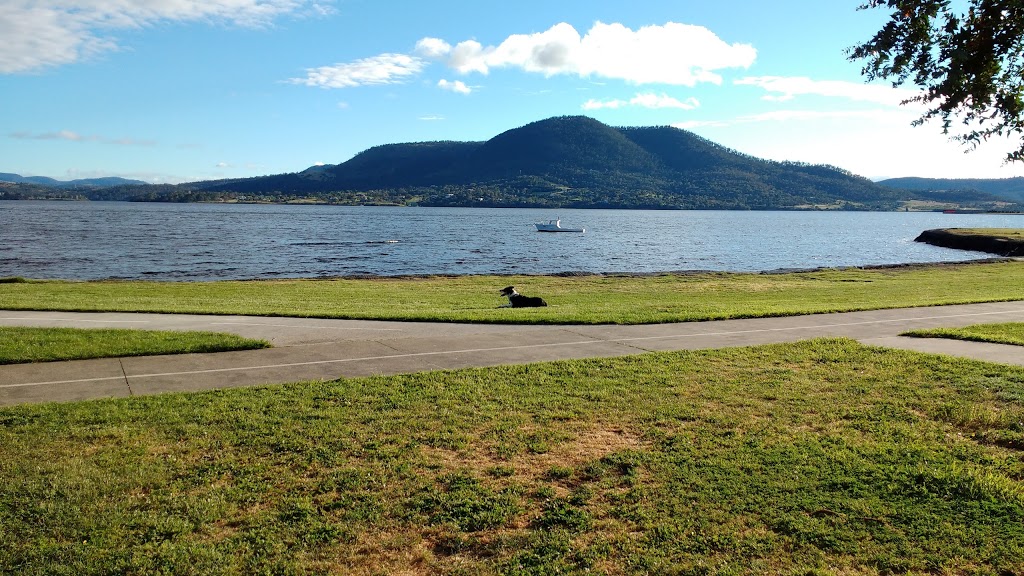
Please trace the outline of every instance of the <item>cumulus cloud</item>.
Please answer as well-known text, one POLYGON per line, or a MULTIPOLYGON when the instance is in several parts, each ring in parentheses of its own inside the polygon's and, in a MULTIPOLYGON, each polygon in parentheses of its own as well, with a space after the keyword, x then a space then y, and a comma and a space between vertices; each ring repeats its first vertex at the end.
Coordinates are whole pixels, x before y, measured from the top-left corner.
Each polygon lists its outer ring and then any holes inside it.
POLYGON ((390 53, 346 63, 308 69, 306 78, 293 78, 288 80, 289 83, 326 88, 344 88, 366 85, 399 84, 420 73, 427 64, 423 59, 408 55, 390 53))
POLYGON ((629 105, 628 101, 620 99, 614 99, 602 100, 590 99, 582 104, 582 109, 587 110, 610 109, 617 109, 625 107, 629 105))
POLYGON ((697 108, 700 104, 698 100, 692 97, 682 101, 664 94, 645 93, 647 94, 638 94, 629 102, 633 105, 654 109, 667 108, 673 108, 687 110, 691 110, 697 108))
POLYGON ((329 5, 308 0, 148 0, 142 3, 120 0, 5 0, 0 14, 0 74, 32 72, 49 67, 69 64, 120 48, 113 34, 118 30, 143 28, 165 22, 216 22, 248 27, 267 26, 280 16, 305 14, 322 15, 334 11, 329 5))
POLYGON ((797 96, 814 95, 894 106, 919 94, 916 90, 896 88, 884 85, 873 85, 842 81, 822 80, 815 80, 805 77, 762 76, 741 78, 734 81, 735 85, 749 85, 759 87, 769 93, 762 99, 781 102, 791 100, 797 96))
POLYGON ((430 53, 434 57, 447 56, 447 65, 462 74, 475 73, 487 74, 492 68, 516 68, 549 76, 565 74, 587 77, 595 76, 641 84, 655 83, 691 86, 704 82, 721 83, 721 77, 714 71, 731 68, 748 68, 756 59, 756 50, 748 44, 728 44, 705 27, 671 22, 660 26, 648 26, 633 30, 619 23, 608 24, 597 22, 584 36, 568 23, 560 23, 543 32, 510 36, 497 46, 486 46, 475 40, 466 40, 452 47, 442 40, 426 37, 416 45, 420 53, 430 53))
POLYGON ((460 80, 453 81, 449 81, 445 79, 441 79, 437 84, 438 88, 462 94, 470 94, 473 90, 460 80))
MULTIPOLYGON (((308 69, 306 78, 290 78, 289 83, 330 88, 399 83, 422 72, 431 61, 442 60, 452 69, 461 74, 488 74, 493 68, 514 68, 548 77, 561 74, 622 80, 637 84, 663 84, 693 86, 700 82, 722 83, 717 70, 749 67, 756 57, 756 50, 748 44, 728 44, 704 27, 670 22, 661 26, 648 26, 633 30, 619 24, 606 24, 598 22, 583 36, 567 23, 560 23, 540 33, 511 35, 496 46, 486 46, 475 40, 467 40, 454 45, 437 37, 424 37, 417 42, 412 54, 389 53, 352 62, 308 69)), ((694 104, 651 96, 654 100, 640 106, 685 108, 694 104)), ((473 90, 463 82, 442 80, 438 84, 440 88, 466 94, 473 90)), ((602 105, 591 101, 590 106, 602 105)))
POLYGON ((437 59, 448 55, 451 51, 451 46, 442 39, 427 37, 418 41, 415 48, 417 54, 425 58, 437 59))
POLYGON ((600 101, 591 98, 581 106, 585 110, 608 109, 616 109, 631 106, 637 106, 652 109, 671 108, 675 109, 692 110, 700 106, 700 102, 695 98, 688 98, 682 101, 663 93, 659 95, 654 93, 638 93, 631 100, 613 99, 600 101))

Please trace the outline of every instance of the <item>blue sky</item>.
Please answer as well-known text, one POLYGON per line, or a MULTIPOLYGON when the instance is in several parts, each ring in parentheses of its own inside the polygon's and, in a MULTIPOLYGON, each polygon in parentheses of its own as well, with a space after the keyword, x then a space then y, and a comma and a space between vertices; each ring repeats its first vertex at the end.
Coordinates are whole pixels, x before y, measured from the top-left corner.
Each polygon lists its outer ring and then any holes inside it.
POLYGON ((114 175, 160 183, 296 172, 318 163, 337 164, 376 144, 431 140, 484 140, 506 130, 551 116, 584 114, 614 126, 675 125, 748 154, 766 158, 833 164, 874 179, 903 176, 999 178, 1024 175, 1024 165, 1002 166, 1003 154, 1018 144, 999 140, 969 154, 942 135, 938 124, 910 127, 920 110, 897 103, 914 92, 863 82, 858 65, 845 60, 844 49, 871 36, 887 18, 883 11, 856 11, 858 0, 700 1, 521 0, 516 2, 333 0, 0 0, 0 171, 68 179, 114 175))

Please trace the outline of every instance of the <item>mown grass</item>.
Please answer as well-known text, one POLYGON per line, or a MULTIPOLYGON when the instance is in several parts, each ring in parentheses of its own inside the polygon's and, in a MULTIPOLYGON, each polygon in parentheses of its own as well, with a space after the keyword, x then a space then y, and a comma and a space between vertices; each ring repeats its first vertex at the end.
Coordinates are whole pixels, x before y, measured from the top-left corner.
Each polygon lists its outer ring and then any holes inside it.
POLYGON ((994 323, 974 325, 960 328, 942 328, 926 330, 917 330, 906 332, 902 335, 917 337, 946 338, 983 342, 997 343, 1024 346, 1024 323, 994 323))
POLYGON ((267 341, 249 339, 231 334, 204 332, 159 331, 111 329, 38 328, 0 326, 0 364, 41 362, 95 358, 169 354, 217 352, 263 348, 271 346, 267 341))
POLYGON ((785 315, 1024 299, 1024 262, 858 270, 831 270, 773 275, 712 273, 687 275, 558 277, 554 276, 487 276, 363 279, 244 281, 197 283, 40 281, 0 284, 0 309, 88 311, 122 311, 294 316, 373 319, 513 323, 593 324, 607 323, 634 324, 785 315), (521 293, 545 297, 550 307, 522 309, 497 308, 507 302, 498 297, 498 289, 510 284, 517 286, 521 293))
POLYGON ((956 234, 983 236, 999 238, 1004 238, 1012 240, 1024 240, 1024 229, 1018 228, 957 228, 949 230, 956 234))
POLYGON ((852 341, 832 339, 753 348, 658 354, 114 400, 2 408, 0 418, 0 572, 24 574, 431 574, 601 574, 814 574, 995 574, 1024 573, 1024 369, 862 346, 852 341))

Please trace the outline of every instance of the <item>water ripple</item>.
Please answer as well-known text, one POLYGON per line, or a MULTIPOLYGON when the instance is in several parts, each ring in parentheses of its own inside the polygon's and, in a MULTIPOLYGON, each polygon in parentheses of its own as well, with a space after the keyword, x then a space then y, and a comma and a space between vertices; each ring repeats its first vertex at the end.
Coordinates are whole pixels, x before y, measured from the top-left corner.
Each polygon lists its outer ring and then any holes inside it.
POLYGON ((1021 216, 947 215, 932 213, 661 211, 474 209, 80 202, 36 202, 0 201, 0 275, 37 278, 191 280, 426 274, 531 274, 585 270, 599 272, 653 272, 683 270, 759 271, 787 268, 850 266, 972 259, 987 255, 939 248, 912 242, 923 229, 945 227, 1021 227, 1021 216), (532 222, 543 221, 559 216, 567 225, 587 227, 586 234, 543 234, 535 232, 532 222))

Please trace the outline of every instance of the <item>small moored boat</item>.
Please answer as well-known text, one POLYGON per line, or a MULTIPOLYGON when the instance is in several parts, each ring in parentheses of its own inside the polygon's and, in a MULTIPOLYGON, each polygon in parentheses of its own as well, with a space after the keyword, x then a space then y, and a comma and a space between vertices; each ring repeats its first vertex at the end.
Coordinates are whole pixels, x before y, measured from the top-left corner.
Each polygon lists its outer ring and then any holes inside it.
POLYGON ((561 226, 560 219, 553 219, 555 220, 550 220, 546 223, 535 223, 538 232, 566 232, 585 233, 585 228, 565 228, 561 226))

